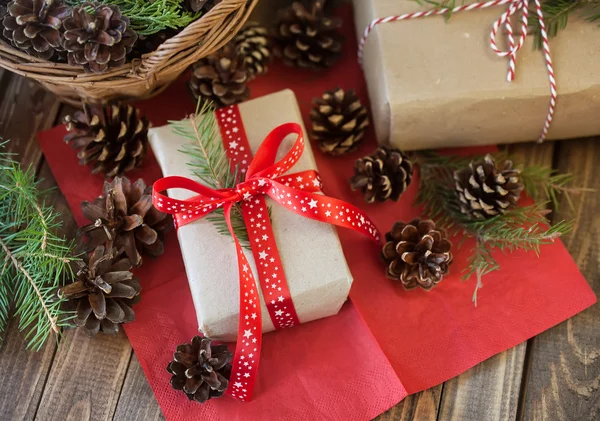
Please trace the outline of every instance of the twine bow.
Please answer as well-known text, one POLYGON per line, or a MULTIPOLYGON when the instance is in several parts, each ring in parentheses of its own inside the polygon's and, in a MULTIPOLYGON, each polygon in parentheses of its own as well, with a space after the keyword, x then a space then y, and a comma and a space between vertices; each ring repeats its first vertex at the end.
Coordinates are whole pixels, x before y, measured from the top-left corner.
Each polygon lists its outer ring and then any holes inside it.
MULTIPOLYGON (((529 7, 529 0, 494 0, 488 2, 476 3, 449 8, 447 7, 375 19, 366 27, 358 47, 358 54, 359 64, 363 62, 364 47, 369 35, 376 26, 382 23, 392 22, 468 11, 509 4, 508 9, 494 22, 490 35, 490 47, 499 57, 509 57, 509 67, 507 78, 509 82, 514 80, 515 76, 516 59, 517 53, 524 44, 527 34, 529 7), (503 25, 506 29, 508 40, 508 49, 504 51, 498 48, 496 39, 499 30, 503 25), (517 43, 515 40, 511 18, 521 12, 521 28, 517 43)), ((556 83, 545 24, 540 0, 534 0, 537 17, 539 23, 542 41, 542 47, 546 63, 550 88, 550 102, 548 111, 538 142, 540 143, 544 141, 553 118, 556 105, 557 93, 556 83)))
POLYGON ((301 126, 295 123, 288 123, 277 127, 267 135, 247 169, 245 180, 233 188, 213 189, 187 178, 175 176, 162 178, 155 182, 153 188, 153 205, 162 211, 173 214, 178 228, 194 221, 222 207, 228 227, 236 245, 240 288, 240 314, 237 340, 228 394, 244 401, 250 400, 256 379, 262 334, 260 297, 257 291, 254 275, 232 226, 231 211, 234 204, 240 204, 248 233, 263 295, 275 328, 291 327, 299 323, 289 291, 275 241, 263 195, 267 195, 290 211, 307 218, 351 229, 365 235, 379 244, 380 234, 369 218, 359 209, 343 201, 315 193, 322 191, 318 173, 312 170, 283 175, 299 161, 305 145, 301 126), (176 200, 159 192, 174 188, 190 190, 198 195, 185 200, 176 200), (291 134, 297 135, 291 150, 280 161, 275 161, 278 149, 286 137, 291 134))

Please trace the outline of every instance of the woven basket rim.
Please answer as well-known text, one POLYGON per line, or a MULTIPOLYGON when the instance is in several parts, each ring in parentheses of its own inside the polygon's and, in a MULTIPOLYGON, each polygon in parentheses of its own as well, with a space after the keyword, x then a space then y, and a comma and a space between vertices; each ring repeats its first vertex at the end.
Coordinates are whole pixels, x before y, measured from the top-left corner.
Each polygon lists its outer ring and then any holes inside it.
POLYGON ((86 85, 98 87, 104 85, 116 88, 120 85, 129 85, 133 83, 145 84, 148 88, 165 75, 174 72, 180 73, 192 63, 216 50, 226 43, 247 19, 258 0, 223 0, 201 17, 188 25, 179 33, 168 39, 154 51, 121 66, 109 69, 107 72, 99 74, 85 72, 82 66, 75 66, 64 63, 57 63, 31 56, 0 40, 0 66, 20 75, 55 85, 86 85))

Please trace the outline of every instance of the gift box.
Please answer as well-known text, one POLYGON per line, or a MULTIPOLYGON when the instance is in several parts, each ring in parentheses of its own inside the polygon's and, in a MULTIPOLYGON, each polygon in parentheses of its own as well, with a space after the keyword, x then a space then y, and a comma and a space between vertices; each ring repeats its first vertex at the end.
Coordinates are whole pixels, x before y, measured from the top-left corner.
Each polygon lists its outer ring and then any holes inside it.
MULTIPOLYGON (((508 58, 498 56, 490 47, 490 33, 492 25, 510 6, 506 4, 497 6, 454 13, 446 22, 444 16, 434 16, 377 24, 369 35, 364 46, 363 67, 368 86, 374 123, 379 143, 392 145, 407 150, 538 140, 548 113, 550 98, 550 86, 547 66, 543 51, 534 49, 534 36, 530 34, 516 56, 515 80, 507 82, 508 58)), ((557 101, 554 117, 548 132, 548 139, 576 138, 600 133, 600 120, 596 117, 600 104, 600 74, 597 70, 597 57, 600 50, 600 34, 598 26, 574 15, 569 20, 568 27, 549 41, 557 88, 557 101)), ((354 0, 356 30, 360 41, 366 28, 374 19, 428 10, 428 7, 411 0, 354 0)), ((502 25, 498 31, 498 48, 506 50, 507 31, 502 25)), ((520 15, 518 11, 513 20, 513 30, 518 40, 520 15)), ((532 7, 529 20, 537 17, 532 7)))
MULTIPOLYGON (((352 280, 336 231, 331 225, 307 219, 276 204, 269 198, 266 203, 270 208, 273 230, 294 306, 301 323, 337 314, 348 295, 352 280)), ((218 232, 215 224, 205 218, 178 228, 178 236, 198 320, 199 329, 211 338, 229 341, 236 340, 240 308, 239 277, 236 254, 232 238, 218 232)), ((240 104, 238 109, 252 152, 255 153, 265 136, 276 126, 290 122, 303 123, 293 91, 286 90, 240 104)), ((190 157, 180 151, 189 140, 175 134, 169 125, 149 130, 149 136, 151 145, 164 176, 182 176, 195 179, 188 164, 190 157)), ((310 146, 307 142, 304 152, 291 171, 295 172, 316 169, 316 164, 310 146)), ((274 325, 265 306, 265 299, 260 295, 263 332, 274 331, 274 325)), ((191 193, 178 189, 169 189, 169 197, 181 200, 188 199, 191 193)), ((294 139, 288 135, 278 152, 278 160, 289 150, 294 139)), ((256 279, 258 274, 253 254, 250 250, 244 250, 256 279)), ((226 139, 225 148, 234 148, 241 154, 246 154, 234 140, 226 139)))

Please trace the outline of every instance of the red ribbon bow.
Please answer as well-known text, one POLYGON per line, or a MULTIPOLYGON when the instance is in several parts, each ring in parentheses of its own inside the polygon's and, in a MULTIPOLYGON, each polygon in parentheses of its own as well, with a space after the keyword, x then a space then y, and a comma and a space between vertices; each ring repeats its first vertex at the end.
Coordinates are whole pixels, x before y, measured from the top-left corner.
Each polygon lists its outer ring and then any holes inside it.
POLYGON ((232 396, 244 401, 250 400, 256 379, 262 333, 260 300, 253 273, 231 224, 231 210, 234 204, 240 203, 247 228, 263 296, 275 328, 291 327, 299 323, 292 301, 268 216, 268 210, 263 196, 267 195, 287 209, 301 216, 352 229, 368 236, 376 242, 380 242, 380 234, 369 218, 358 208, 341 200, 314 193, 321 192, 319 174, 312 170, 283 175, 297 163, 304 149, 304 141, 301 126, 295 123, 288 123, 277 127, 267 135, 247 169, 245 180, 235 187, 215 190, 188 178, 175 176, 162 178, 153 184, 153 203, 158 210, 175 215, 176 226, 180 227, 205 216, 218 208, 223 207, 226 221, 236 246, 240 279, 240 313, 237 342, 228 392, 232 396), (186 189, 198 194, 186 200, 175 200, 158 192, 172 188, 186 189), (277 152, 282 142, 290 133, 297 136, 293 146, 283 159, 275 162, 277 152))

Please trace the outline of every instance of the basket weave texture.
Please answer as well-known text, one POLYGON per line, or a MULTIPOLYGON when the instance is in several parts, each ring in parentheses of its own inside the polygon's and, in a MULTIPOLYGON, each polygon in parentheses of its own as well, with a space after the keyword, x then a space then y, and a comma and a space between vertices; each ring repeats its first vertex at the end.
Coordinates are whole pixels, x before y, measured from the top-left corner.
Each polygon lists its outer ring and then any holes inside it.
POLYGON ((15 73, 38 81, 47 89, 54 93, 63 101, 79 105, 82 99, 89 102, 104 102, 114 99, 137 99, 148 98, 161 92, 195 61, 212 53, 227 43, 242 27, 258 0, 223 0, 202 17, 191 23, 179 33, 162 44, 154 51, 130 62, 101 74, 86 73, 82 67, 59 63, 55 63, 28 55, 0 40, 0 66, 15 73))

